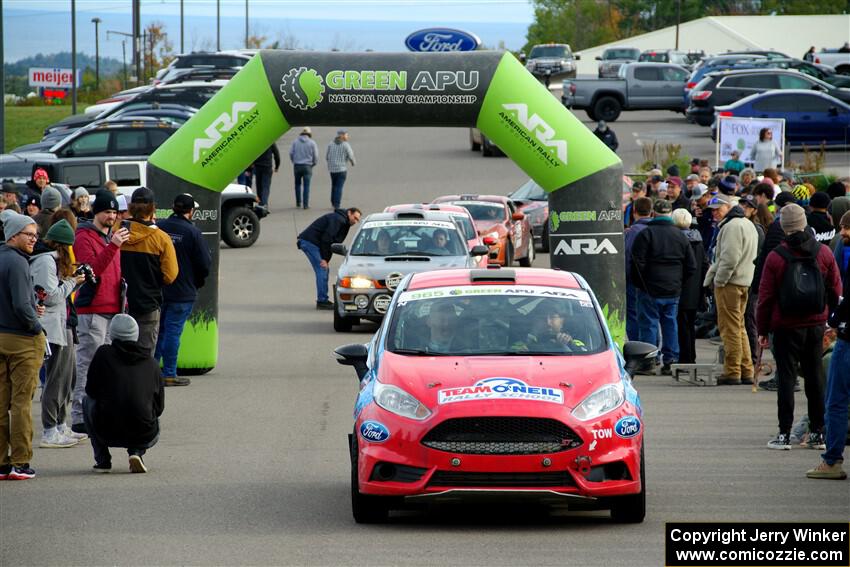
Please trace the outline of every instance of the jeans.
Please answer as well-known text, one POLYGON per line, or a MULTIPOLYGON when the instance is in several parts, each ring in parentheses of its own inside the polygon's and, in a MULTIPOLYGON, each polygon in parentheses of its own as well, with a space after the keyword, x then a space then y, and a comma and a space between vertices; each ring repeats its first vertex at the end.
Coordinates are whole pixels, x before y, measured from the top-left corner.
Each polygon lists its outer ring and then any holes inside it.
POLYGON ((305 164, 295 164, 294 168, 295 192, 296 206, 304 206, 305 208, 309 206, 309 197, 313 166, 305 164), (302 184, 303 186, 303 195, 302 192, 302 184))
POLYGON ((340 208, 343 187, 347 176, 347 171, 340 172, 330 172, 331 180, 331 203, 333 208, 336 209, 340 208))
POLYGON ((725 355, 723 375, 730 377, 751 378, 755 376, 752 354, 750 350, 745 324, 745 314, 749 288, 732 284, 714 288, 717 312, 718 329, 723 343, 725 355))
POLYGON ((247 185, 249 188, 253 185, 252 181, 253 177, 253 172, 247 172, 243 171, 237 178, 237 184, 247 185))
POLYGON ((307 257, 315 273, 317 297, 317 302, 325 302, 329 301, 328 294, 328 287, 329 269, 320 267, 321 257, 320 248, 311 242, 304 240, 299 240, 300 248, 307 257))
POLYGON ((794 390, 798 368, 804 380, 804 389, 808 404, 808 414, 810 422, 810 432, 821 432, 824 424, 824 406, 822 386, 822 364, 824 327, 820 325, 796 328, 779 328, 774 330, 773 337, 778 387, 778 397, 777 401, 779 428, 780 433, 789 433, 793 424, 794 410, 794 390))
POLYGON ((96 350, 101 346, 110 342, 108 336, 108 326, 114 314, 78 314, 78 321, 77 332, 79 341, 76 347, 76 381, 73 389, 71 415, 73 425, 83 424, 83 417, 82 400, 85 395, 88 369, 96 350))
POLYGON ((827 381, 825 408, 826 450, 821 457, 828 464, 833 465, 837 461, 843 459, 843 452, 848 429, 848 403, 850 403, 850 358, 850 342, 838 338, 834 346, 827 381))
POLYGON ((637 289, 632 284, 628 283, 626 285, 626 307, 627 311, 626 328, 626 333, 629 341, 639 340, 640 332, 639 334, 637 299, 637 289))
POLYGON ((677 318, 679 297, 667 298, 656 298, 641 290, 637 289, 637 301, 639 332, 639 340, 661 347, 662 360, 664 364, 672 364, 678 361, 679 353, 677 318), (658 328, 660 324, 662 343, 659 346, 658 328))
POLYGON ((256 181, 257 194, 261 205, 267 206, 270 193, 270 188, 273 171, 271 167, 259 166, 254 166, 254 177, 256 181))
POLYGON ((162 373, 164 377, 175 377, 177 373, 177 360, 182 332, 186 321, 192 310, 194 302, 164 302, 161 308, 159 334, 154 355, 154 359, 162 362, 162 373))

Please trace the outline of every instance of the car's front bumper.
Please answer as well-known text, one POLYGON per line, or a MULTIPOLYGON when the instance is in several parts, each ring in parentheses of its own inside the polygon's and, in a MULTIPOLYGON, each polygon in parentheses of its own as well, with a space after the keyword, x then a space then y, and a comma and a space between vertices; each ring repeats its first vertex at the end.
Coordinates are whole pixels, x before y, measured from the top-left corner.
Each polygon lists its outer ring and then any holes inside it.
POLYGON ((366 289, 335 287, 335 301, 338 312, 341 317, 356 317, 376 321, 382 320, 389 306, 393 292, 387 289, 366 289))

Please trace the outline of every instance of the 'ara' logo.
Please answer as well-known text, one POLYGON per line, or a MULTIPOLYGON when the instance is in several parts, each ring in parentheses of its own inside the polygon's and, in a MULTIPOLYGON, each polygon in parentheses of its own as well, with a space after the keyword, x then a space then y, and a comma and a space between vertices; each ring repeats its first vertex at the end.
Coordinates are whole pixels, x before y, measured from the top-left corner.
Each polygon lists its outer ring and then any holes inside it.
POLYGON ((578 255, 585 254, 589 255, 608 254, 617 254, 617 251, 613 244, 606 238, 599 240, 595 238, 576 238, 571 240, 561 240, 557 245, 555 249, 555 255, 578 255))
POLYGON ((193 155, 193 163, 197 163, 200 158, 201 151, 209 149, 216 145, 221 139, 223 134, 228 132, 233 129, 236 125, 240 115, 251 110, 256 106, 256 102, 240 102, 236 101, 232 105, 230 113, 224 112, 219 115, 204 131, 206 138, 196 138, 194 142, 193 155))
POLYGON ((558 159, 566 165, 567 163, 567 141, 554 139, 555 130, 550 126, 536 113, 529 116, 528 112, 528 108, 526 104, 516 103, 518 104, 502 104, 503 108, 507 110, 514 110, 517 114, 517 118, 529 131, 534 133, 539 141, 545 146, 555 148, 558 159))

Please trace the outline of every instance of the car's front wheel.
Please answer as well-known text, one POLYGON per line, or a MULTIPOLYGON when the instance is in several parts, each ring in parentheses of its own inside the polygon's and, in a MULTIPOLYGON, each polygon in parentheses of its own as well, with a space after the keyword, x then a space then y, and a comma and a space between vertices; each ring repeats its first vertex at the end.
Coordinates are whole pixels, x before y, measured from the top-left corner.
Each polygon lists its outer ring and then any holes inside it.
POLYGON ((641 490, 638 494, 618 497, 614 498, 610 510, 611 516, 614 521, 622 523, 639 523, 643 522, 646 512, 646 490, 645 459, 643 445, 641 445, 640 460, 640 470, 641 490))
POLYGON ((350 443, 351 459, 351 501, 353 517, 357 523, 366 524, 382 523, 387 521, 389 515, 390 507, 394 500, 392 498, 362 494, 359 490, 359 474, 358 469, 359 449, 356 432, 352 434, 350 443))
POLYGON ((333 325, 336 332, 351 332, 354 322, 352 318, 343 317, 339 312, 337 304, 334 305, 333 325))
POLYGON ((694 120, 699 126, 706 127, 711 126, 715 118, 709 116, 703 117, 695 117, 694 120))
POLYGON ((259 219, 255 212, 249 208, 244 206, 231 207, 225 212, 222 224, 222 238, 229 247, 238 248, 248 247, 254 244, 258 238, 260 233, 260 226, 259 219))

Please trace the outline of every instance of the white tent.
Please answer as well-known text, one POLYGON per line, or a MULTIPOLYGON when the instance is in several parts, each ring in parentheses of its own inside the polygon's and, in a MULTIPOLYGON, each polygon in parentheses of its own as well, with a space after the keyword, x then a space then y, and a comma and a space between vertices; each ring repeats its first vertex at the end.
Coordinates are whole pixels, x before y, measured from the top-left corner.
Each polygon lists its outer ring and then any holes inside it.
MULTIPOLYGON (((805 15, 801 16, 729 16, 707 17, 679 24, 679 51, 701 50, 708 54, 717 54, 731 50, 775 50, 800 59, 813 44, 819 52, 822 47, 837 48, 850 40, 850 15, 805 15)), ((672 26, 634 37, 590 48, 577 52, 581 57, 578 66, 578 75, 596 75, 598 67, 595 57, 600 56, 605 49, 611 47, 633 47, 642 50, 674 49, 675 45, 676 27, 672 26)))

